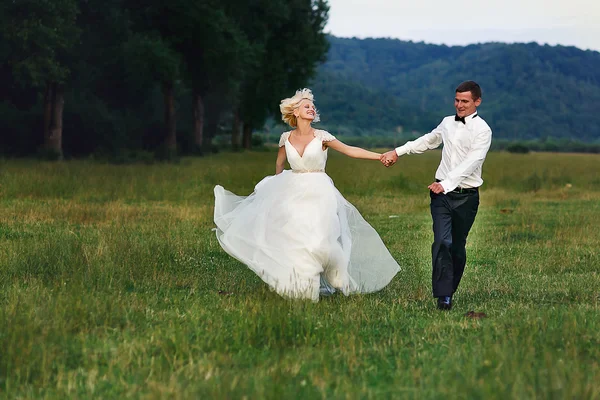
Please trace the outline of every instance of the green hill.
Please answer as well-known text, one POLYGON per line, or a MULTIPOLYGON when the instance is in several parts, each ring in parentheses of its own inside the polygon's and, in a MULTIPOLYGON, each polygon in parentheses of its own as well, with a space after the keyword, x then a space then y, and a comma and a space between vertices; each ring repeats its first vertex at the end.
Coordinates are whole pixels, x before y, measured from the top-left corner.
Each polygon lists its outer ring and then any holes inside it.
POLYGON ((479 112, 492 127, 496 138, 511 139, 566 138, 592 142, 600 138, 600 52, 585 51, 572 47, 540 45, 535 43, 519 44, 490 43, 451 47, 386 39, 347 39, 329 36, 330 46, 327 62, 322 65, 312 85, 325 127, 354 134, 393 132, 423 132, 434 128, 444 115, 454 114, 452 91, 463 80, 475 80, 482 86, 484 99, 479 112))

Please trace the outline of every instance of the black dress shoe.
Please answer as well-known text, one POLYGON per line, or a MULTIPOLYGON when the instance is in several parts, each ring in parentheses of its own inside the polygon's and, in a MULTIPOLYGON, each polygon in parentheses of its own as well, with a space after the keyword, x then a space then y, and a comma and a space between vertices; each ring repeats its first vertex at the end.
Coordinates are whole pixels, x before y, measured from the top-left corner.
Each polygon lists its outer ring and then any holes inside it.
POLYGON ((438 297, 437 306, 438 309, 443 310, 450 310, 452 307, 452 297, 450 296, 440 296, 442 297, 438 297))

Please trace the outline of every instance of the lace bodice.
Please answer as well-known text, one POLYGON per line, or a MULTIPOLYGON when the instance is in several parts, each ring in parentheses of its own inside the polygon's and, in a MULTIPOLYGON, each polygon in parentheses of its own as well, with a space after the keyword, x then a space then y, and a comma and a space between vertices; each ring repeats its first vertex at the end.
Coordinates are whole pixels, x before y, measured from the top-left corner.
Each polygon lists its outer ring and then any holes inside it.
POLYGON ((280 138, 279 147, 285 147, 287 159, 293 171, 298 172, 324 171, 327 159, 327 149, 323 150, 323 142, 326 142, 336 140, 335 137, 326 131, 322 130, 315 130, 314 137, 312 141, 307 144, 302 155, 302 157, 289 141, 289 137, 292 131, 284 132, 280 138))

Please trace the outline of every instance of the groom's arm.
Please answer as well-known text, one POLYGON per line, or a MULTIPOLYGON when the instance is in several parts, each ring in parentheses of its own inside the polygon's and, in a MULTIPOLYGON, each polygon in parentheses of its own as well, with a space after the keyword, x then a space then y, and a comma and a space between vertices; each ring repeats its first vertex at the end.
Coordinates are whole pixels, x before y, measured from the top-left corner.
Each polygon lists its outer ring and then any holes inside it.
POLYGON ((442 122, 436 129, 412 141, 407 142, 403 145, 383 154, 381 160, 384 165, 389 166, 394 164, 400 156, 410 154, 420 154, 426 151, 439 147, 442 142, 442 122))
POLYGON ((395 152, 399 157, 403 155, 414 154, 420 154, 428 150, 434 149, 440 146, 442 141, 441 129, 439 125, 435 130, 418 138, 413 141, 408 142, 402 146, 396 148, 395 152))

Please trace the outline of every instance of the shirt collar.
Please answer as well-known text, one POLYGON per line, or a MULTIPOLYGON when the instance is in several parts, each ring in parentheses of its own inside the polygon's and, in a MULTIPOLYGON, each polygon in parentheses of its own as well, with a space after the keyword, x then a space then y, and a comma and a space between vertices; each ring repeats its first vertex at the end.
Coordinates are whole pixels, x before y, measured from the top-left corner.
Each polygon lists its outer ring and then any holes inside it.
POLYGON ((473 119, 475 117, 477 117, 478 113, 476 110, 475 112, 469 115, 470 116, 465 116, 465 123, 467 123, 473 119))

